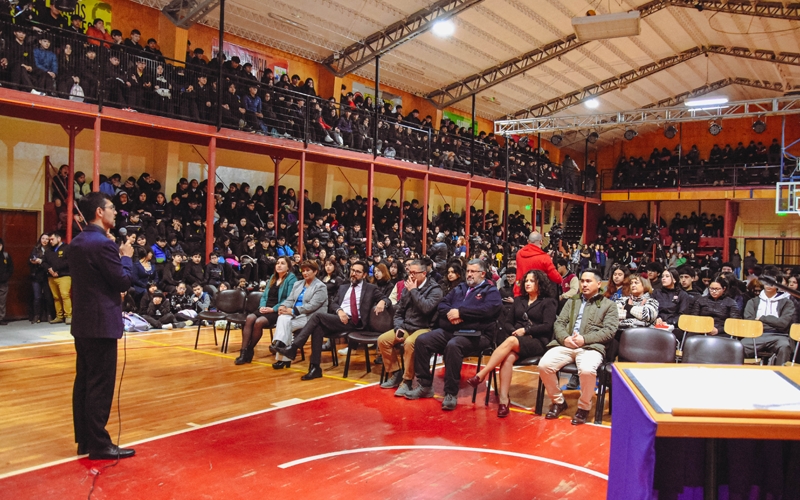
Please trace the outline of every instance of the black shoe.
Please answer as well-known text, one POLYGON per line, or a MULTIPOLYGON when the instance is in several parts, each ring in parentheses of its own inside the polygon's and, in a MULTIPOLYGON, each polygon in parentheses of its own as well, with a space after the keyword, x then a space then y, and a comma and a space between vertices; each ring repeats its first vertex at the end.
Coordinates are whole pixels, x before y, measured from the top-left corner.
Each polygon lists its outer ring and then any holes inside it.
POLYGON ((279 361, 277 362, 272 364, 273 369, 277 370, 281 369, 288 368, 290 367, 292 362, 290 361, 279 361))
POLYGON ((269 347, 270 352, 274 355, 278 352, 277 349, 280 348, 285 348, 286 346, 282 341, 278 340, 272 342, 269 347))
POLYGON ((545 417, 547 419, 554 419, 558 418, 560 414, 566 410, 568 406, 566 402, 560 403, 562 404, 554 403, 552 404, 548 412, 545 417))
POLYGON ((240 354, 235 360, 235 365, 241 365, 246 363, 247 351, 246 349, 242 349, 240 350, 240 354))
POLYGON ((590 410, 578 409, 575 414, 571 422, 573 426, 574 425, 579 425, 587 423, 587 418, 590 410))
POLYGON ((580 386, 580 379, 578 375, 571 375, 571 376, 566 386, 565 390, 577 390, 580 386))
POLYGON ((251 363, 253 359, 254 355, 254 348, 250 348, 245 351, 245 362, 247 363, 251 363))
POLYGON ((322 377, 322 371, 320 367, 311 363, 307 374, 301 377, 301 380, 306 381, 322 377))
POLYGON ((291 345, 287 347, 277 347, 276 352, 284 356, 290 360, 294 360, 296 356, 298 348, 291 345))
POLYGON ((122 459, 131 457, 135 455, 135 450, 131 448, 121 448, 112 444, 101 450, 89 451, 89 460, 116 460, 117 458, 122 459))
POLYGON ((87 445, 83 443, 78 443, 77 454, 78 455, 83 455, 88 454, 88 452, 87 445))

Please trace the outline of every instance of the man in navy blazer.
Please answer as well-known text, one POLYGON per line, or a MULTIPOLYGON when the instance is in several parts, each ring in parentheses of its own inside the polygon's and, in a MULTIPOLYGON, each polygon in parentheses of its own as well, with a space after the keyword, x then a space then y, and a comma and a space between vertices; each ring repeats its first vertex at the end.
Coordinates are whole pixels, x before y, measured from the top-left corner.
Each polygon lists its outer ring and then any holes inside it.
POLYGON ((133 249, 129 241, 117 246, 109 232, 115 225, 116 209, 107 194, 94 192, 82 198, 79 207, 89 223, 81 234, 72 240, 69 261, 72 278, 73 321, 71 327, 77 355, 76 374, 73 391, 73 415, 75 436, 79 455, 88 453, 90 459, 109 459, 126 458, 134 455, 134 449, 124 449, 114 445, 106 429, 114 394, 117 359, 117 340, 123 336, 121 293, 129 290, 132 281, 133 267, 131 259, 133 249))
POLYGON ((300 378, 302 380, 309 380, 322 377, 322 372, 320 367, 323 338, 334 334, 356 330, 362 330, 368 327, 372 311, 377 307, 376 312, 381 312, 386 307, 392 306, 390 300, 383 296, 376 286, 365 281, 367 266, 363 261, 357 261, 350 267, 350 284, 340 286, 335 300, 328 306, 333 313, 318 312, 312 316, 300 332, 296 334, 291 345, 276 350, 291 360, 296 356, 297 350, 303 348, 310 335, 312 339, 312 348, 308 373, 300 378))
POLYGON ((466 355, 475 355, 490 346, 495 333, 495 323, 502 310, 502 299, 497 287, 486 279, 486 266, 482 260, 474 259, 467 263, 466 281, 455 288, 438 305, 439 328, 419 336, 415 343, 415 373, 419 386, 404 395, 408 399, 432 398, 434 394, 432 384, 433 380, 430 370, 430 358, 435 353, 444 353, 445 375, 443 410, 455 410, 463 360, 466 355), (473 330, 480 334, 476 336, 463 336, 455 334, 460 330, 473 330))

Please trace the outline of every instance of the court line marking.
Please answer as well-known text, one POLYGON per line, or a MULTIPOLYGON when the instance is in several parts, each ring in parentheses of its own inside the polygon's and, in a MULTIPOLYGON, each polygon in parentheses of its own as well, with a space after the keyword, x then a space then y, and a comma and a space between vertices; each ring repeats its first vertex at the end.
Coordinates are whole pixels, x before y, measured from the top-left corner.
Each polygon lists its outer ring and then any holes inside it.
MULTIPOLYGON (((195 424, 196 426, 167 433, 120 445, 120 447, 129 447, 174 436, 234 421, 279 410, 290 406, 294 406, 335 396, 375 386, 377 382, 365 385, 361 385, 343 390, 299 401, 294 404, 289 404, 285 406, 268 408, 204 424, 195 424)), ((86 458, 89 455, 82 455, 62 459, 10 472, 4 474, 0 474, 0 480, 22 474, 86 458)))
POLYGON ((601 479, 608 480, 608 475, 583 467, 560 461, 539 456, 509 451, 482 448, 447 446, 438 445, 400 445, 396 446, 388 446, 361 448, 340 451, 311 456, 278 465, 279 468, 284 469, 318 460, 334 457, 362 453, 387 451, 428 450, 474 452, 508 456, 547 463, 567 468, 597 477, 601 479))
MULTIPOLYGON (((56 341, 48 343, 40 342, 33 342, 28 344, 7 346, 0 346, 0 353, 35 348, 57 346, 73 343, 74 340, 71 336, 61 341, 56 341)), ((130 338, 135 338, 169 333, 174 332, 180 332, 184 329, 172 330, 162 330, 156 330, 144 332, 127 332, 126 335, 130 338)), ((190 327, 185 330, 189 331, 190 327)))

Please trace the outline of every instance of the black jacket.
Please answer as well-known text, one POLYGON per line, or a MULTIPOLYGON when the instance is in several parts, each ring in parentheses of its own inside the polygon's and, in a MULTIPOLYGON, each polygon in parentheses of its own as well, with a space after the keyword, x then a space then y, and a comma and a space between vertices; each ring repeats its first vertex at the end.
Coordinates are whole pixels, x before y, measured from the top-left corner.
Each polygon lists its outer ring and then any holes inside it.
POLYGON ((680 315, 685 314, 693 299, 684 291, 678 285, 672 290, 661 288, 653 292, 652 297, 659 302, 658 317, 666 323, 675 326, 677 326, 680 315))
POLYGON ((0 252, 0 284, 4 284, 8 282, 10 278, 13 273, 13 262, 10 255, 5 249, 0 252))
POLYGON ((511 315, 504 320, 503 331, 510 333, 520 328, 525 328, 525 333, 540 342, 542 352, 553 337, 553 327, 556 319, 557 301, 552 298, 539 298, 529 306, 527 296, 519 296, 514 299, 511 315))
POLYGON ((699 296, 691 305, 688 310, 689 315, 709 316, 713 318, 714 322, 714 326, 718 331, 718 335, 722 337, 730 337, 724 331, 724 323, 727 318, 741 319, 742 315, 736 303, 732 298, 725 296, 719 299, 715 300, 708 296, 699 296))
POLYGON ((70 276, 70 266, 68 261, 70 250, 70 244, 63 243, 56 249, 50 249, 45 253, 44 264, 46 269, 51 268, 57 273, 58 273, 58 277, 70 276))

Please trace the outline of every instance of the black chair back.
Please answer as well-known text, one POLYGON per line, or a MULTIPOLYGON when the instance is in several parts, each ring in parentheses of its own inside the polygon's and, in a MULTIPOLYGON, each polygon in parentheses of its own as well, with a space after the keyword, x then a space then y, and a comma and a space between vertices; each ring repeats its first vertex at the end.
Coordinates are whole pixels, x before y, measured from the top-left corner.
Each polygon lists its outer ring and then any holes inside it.
POLYGON ((742 345, 739 341, 732 339, 709 336, 702 336, 698 335, 687 338, 683 346, 683 363, 704 364, 736 364, 740 365, 744 363, 744 350, 742 345))
POLYGON ((263 294, 261 291, 252 291, 247 294, 244 310, 245 308, 245 313, 249 314, 256 313, 259 309, 261 298, 263 294))
POLYGON ((619 349, 619 360, 627 362, 660 363, 671 363, 675 361, 676 349, 676 340, 673 334, 665 330, 654 328, 632 328, 624 330, 621 335, 619 349))
POLYGON ((246 297, 246 292, 238 288, 233 290, 225 290, 218 293, 216 299, 216 304, 218 311, 228 314, 231 314, 240 312, 244 309, 246 297))

